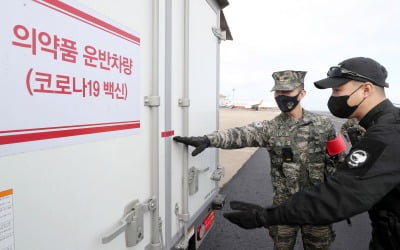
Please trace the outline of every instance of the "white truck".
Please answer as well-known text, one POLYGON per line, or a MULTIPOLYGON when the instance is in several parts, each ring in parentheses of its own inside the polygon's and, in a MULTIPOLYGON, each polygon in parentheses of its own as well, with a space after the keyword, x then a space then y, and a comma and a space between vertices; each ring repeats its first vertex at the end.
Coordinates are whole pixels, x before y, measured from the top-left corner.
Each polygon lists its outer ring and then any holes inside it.
POLYGON ((200 135, 218 129, 219 47, 222 40, 232 39, 222 10, 229 4, 227 0, 74 0, 12 0, 3 3, 3 13, 0 19, 0 69, 1 73, 0 116, 0 250, 40 250, 197 249, 214 222, 215 210, 224 205, 224 197, 218 194, 218 183, 224 171, 218 167, 218 151, 210 148, 195 158, 190 155, 192 149, 172 141, 174 135, 200 135))

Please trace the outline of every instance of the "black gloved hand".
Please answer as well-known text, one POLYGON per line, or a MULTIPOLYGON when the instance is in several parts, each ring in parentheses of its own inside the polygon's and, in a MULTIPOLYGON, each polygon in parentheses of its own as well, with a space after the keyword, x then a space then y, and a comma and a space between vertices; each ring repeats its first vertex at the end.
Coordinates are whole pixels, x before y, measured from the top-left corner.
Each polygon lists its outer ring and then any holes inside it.
POLYGON ((196 149, 192 152, 192 156, 195 156, 203 151, 208 147, 210 146, 210 142, 207 136, 191 137, 186 137, 176 136, 172 139, 177 142, 178 142, 195 147, 196 149))
POLYGON ((347 131, 350 141, 353 146, 358 143, 361 139, 364 132, 359 128, 357 127, 349 127, 347 131))
POLYGON ((239 210, 235 212, 231 212, 225 213, 222 215, 231 222, 245 229, 250 229, 262 227, 267 227, 268 225, 266 219, 265 212, 265 208, 255 204, 247 203, 239 201, 230 201, 230 207, 234 210, 239 210))

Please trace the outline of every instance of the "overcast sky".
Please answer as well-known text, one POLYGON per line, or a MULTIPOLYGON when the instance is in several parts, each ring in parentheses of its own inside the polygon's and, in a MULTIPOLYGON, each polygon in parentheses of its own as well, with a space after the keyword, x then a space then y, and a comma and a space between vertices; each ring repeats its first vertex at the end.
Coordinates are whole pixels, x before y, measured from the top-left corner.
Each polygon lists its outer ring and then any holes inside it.
POLYGON ((305 86, 307 94, 302 103, 305 108, 311 110, 327 110, 326 104, 331 92, 330 90, 319 90, 315 88, 313 82, 325 78, 329 68, 348 58, 360 56, 373 58, 385 66, 388 72, 387 82, 391 85, 386 91, 387 97, 395 103, 400 103, 400 1, 394 0, 290 0, 229 0, 230 5, 225 8, 224 12, 234 40, 221 43, 221 84, 220 93, 230 98, 234 95, 235 101, 246 101, 257 102, 263 98, 264 103, 274 104, 273 95, 270 91, 273 85, 272 72, 286 70, 302 70, 308 72, 305 79, 305 86))

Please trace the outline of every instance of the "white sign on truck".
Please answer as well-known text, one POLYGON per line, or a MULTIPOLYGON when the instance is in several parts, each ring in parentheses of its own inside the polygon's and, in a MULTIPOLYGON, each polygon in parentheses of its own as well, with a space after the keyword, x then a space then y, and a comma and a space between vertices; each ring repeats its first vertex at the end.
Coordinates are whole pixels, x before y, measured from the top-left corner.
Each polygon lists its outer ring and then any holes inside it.
POLYGON ((7 9, 2 18, 2 36, 0 36, 0 54, 9 67, 0 67, 2 78, 0 97, 4 109, 0 109, 0 115, 3 119, 0 125, 0 145, 8 145, 0 148, 0 156, 43 148, 51 148, 57 145, 69 144, 101 139, 108 137, 134 134, 140 126, 139 106, 140 40, 139 36, 126 31, 61 1, 52 1, 36 0, 34 1, 12 1, 7 3, 7 9))
POLYGON ((95 0, 14 0, 3 3, 3 14, 0 20, 0 70, 1 74, 0 113, 0 249, 65 250, 123 250, 197 249, 212 227, 219 208, 224 205, 224 197, 218 194, 223 171, 218 165, 218 150, 209 148, 197 157, 191 157, 192 148, 172 141, 173 135, 196 136, 218 129, 219 47, 229 31, 221 10, 228 5, 227 0, 95 0))

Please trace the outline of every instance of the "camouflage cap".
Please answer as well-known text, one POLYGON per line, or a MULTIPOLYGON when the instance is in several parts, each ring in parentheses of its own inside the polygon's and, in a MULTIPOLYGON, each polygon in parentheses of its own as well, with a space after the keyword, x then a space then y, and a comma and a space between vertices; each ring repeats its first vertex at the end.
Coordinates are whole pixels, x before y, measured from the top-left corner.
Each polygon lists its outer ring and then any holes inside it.
POLYGON ((286 70, 284 71, 274 72, 272 75, 275 81, 275 84, 271 91, 277 91, 275 90, 286 91, 290 91, 296 88, 302 84, 304 84, 304 78, 307 72, 305 71, 300 71, 286 70))

